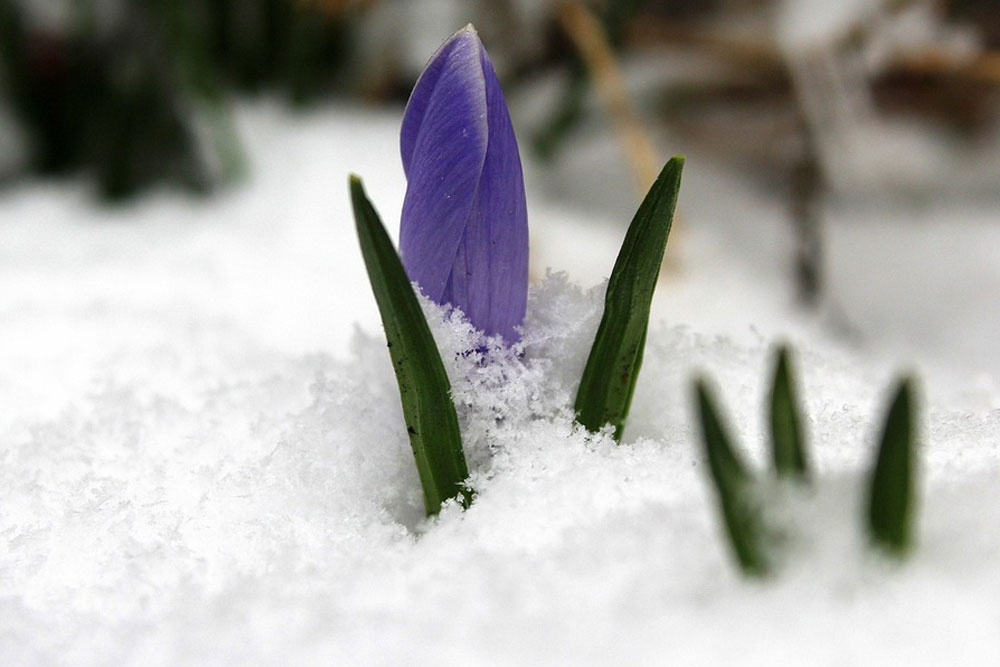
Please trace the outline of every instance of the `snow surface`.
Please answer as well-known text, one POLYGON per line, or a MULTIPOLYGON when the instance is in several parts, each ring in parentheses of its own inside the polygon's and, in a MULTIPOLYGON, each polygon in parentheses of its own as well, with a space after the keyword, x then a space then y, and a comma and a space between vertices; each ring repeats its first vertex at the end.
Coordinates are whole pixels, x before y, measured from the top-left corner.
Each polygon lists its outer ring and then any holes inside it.
MULTIPOLYGON (((353 234, 346 188, 347 171, 359 173, 390 228, 394 228, 404 193, 396 146, 399 114, 335 107, 299 117, 260 103, 239 115, 256 166, 253 182, 205 201, 162 192, 117 210, 96 207, 82 185, 27 183, 0 201, 0 665, 317 664, 1000 664, 1000 356, 996 352, 996 202, 972 212, 928 211, 914 229, 907 211, 889 217, 839 208, 833 214, 853 220, 830 229, 834 308, 809 317, 793 309, 785 273, 787 242, 780 204, 689 155, 682 206, 624 445, 574 428, 569 408, 600 313, 603 285, 634 202, 608 199, 586 211, 543 199, 529 170, 534 276, 521 357, 493 349, 490 363, 478 363, 476 336, 460 321, 425 303, 453 383, 477 497, 469 511, 452 507, 426 522, 391 369, 353 234), (788 535, 787 558, 776 577, 760 584, 740 579, 725 547, 690 415, 689 382, 695 371, 711 375, 742 445, 760 468, 764 460, 760 414, 771 345, 779 336, 795 342, 818 480, 813 491, 773 488, 788 535), (905 565, 886 563, 867 550, 859 526, 865 476, 899 354, 924 378, 918 550, 905 565)), ((564 179, 595 196, 581 173, 564 179)))

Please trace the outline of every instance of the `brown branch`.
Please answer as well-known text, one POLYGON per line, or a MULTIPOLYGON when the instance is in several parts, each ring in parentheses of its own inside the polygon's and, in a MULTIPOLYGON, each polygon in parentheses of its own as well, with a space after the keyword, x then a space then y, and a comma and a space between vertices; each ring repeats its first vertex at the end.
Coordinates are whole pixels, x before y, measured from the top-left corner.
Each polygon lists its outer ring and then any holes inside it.
MULTIPOLYGON (((734 34, 723 30, 698 26, 672 24, 659 22, 648 22, 636 25, 630 32, 632 38, 641 44, 670 44, 674 46, 683 45, 704 51, 741 68, 752 66, 763 69, 783 70, 785 66, 783 55, 774 40, 734 34)), ((944 50, 930 48, 920 52, 902 53, 887 64, 885 74, 900 72, 915 74, 946 74, 975 83, 1000 86, 1000 53, 993 51, 984 51, 970 58, 958 57, 944 50)))
POLYGON ((992 52, 985 52, 969 59, 960 59, 946 52, 938 50, 928 50, 923 52, 905 55, 897 59, 893 64, 894 69, 912 73, 925 74, 945 74, 969 80, 970 82, 992 85, 1000 85, 1000 53, 992 52))
POLYGON ((578 50, 599 94, 608 110, 633 172, 640 199, 652 184, 658 172, 656 152, 633 112, 628 93, 614 54, 601 25, 589 10, 577 1, 561 1, 558 6, 558 17, 564 29, 578 50))

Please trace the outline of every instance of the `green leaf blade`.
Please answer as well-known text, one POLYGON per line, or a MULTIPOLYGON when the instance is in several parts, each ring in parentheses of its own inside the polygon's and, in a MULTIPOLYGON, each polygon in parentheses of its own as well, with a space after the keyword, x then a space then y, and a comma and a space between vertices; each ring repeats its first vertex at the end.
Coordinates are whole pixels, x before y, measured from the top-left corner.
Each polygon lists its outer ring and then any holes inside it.
POLYGON ((361 180, 353 174, 350 178, 350 189, 359 242, 372 288, 382 320, 397 382, 408 434, 423 489, 425 506, 428 516, 436 514, 445 500, 457 497, 465 508, 472 498, 463 484, 468 475, 455 408, 450 395, 450 385, 441 357, 408 277, 380 218, 365 194, 361 180))
POLYGON ((875 544, 896 557, 904 557, 912 546, 912 529, 915 488, 915 426, 914 379, 907 377, 900 380, 894 393, 892 403, 885 420, 876 461, 871 475, 867 522, 869 535, 875 544))
POLYGON ((778 351, 776 367, 771 389, 769 418, 771 430, 772 455, 774 467, 779 477, 792 478, 804 481, 809 478, 809 466, 805 451, 800 406, 796 392, 790 358, 790 351, 787 346, 781 346, 778 351))
POLYGON ((764 547, 761 518, 749 495, 753 480, 747 468, 735 451, 717 410, 708 385, 702 378, 695 381, 696 404, 704 448, 731 550, 744 574, 748 576, 763 576, 770 570, 764 547))
POLYGON ((647 194, 630 224, 609 281, 603 315, 582 377, 575 404, 578 422, 594 433, 606 424, 614 426, 614 438, 620 442, 642 362, 652 298, 673 220, 684 163, 683 156, 676 156, 668 161, 647 194))

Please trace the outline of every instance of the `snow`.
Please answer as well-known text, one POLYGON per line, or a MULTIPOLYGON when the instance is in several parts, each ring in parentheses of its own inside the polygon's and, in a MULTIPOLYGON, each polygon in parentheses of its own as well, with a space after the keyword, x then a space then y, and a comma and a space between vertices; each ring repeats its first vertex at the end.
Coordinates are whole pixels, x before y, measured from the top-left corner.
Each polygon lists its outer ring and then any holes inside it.
POLYGON ((82 184, 28 183, 0 200, 0 664, 623 664, 998 664, 1000 520, 1000 357, 992 347, 1000 272, 994 259, 996 202, 920 210, 833 208, 830 265, 834 307, 811 317, 792 308, 786 275, 787 237, 781 203, 690 154, 681 197, 682 216, 658 296, 644 364, 623 445, 573 427, 569 408, 600 314, 603 285, 634 202, 610 198, 586 211, 542 197, 539 174, 528 170, 534 278, 521 356, 494 349, 485 365, 466 353, 481 344, 461 320, 425 303, 453 384, 477 497, 469 511, 451 507, 427 522, 387 354, 353 234, 345 176, 357 171, 393 234, 404 193, 396 141, 400 113, 334 106, 299 117, 262 102, 240 110, 240 127, 255 163, 253 181, 204 200, 161 191, 117 210, 97 207, 82 184), (817 480, 812 491, 772 488, 789 540, 777 575, 762 583, 742 580, 728 556, 691 418, 689 381, 696 371, 710 375, 741 445, 759 469, 765 468, 761 413, 772 342, 794 342, 817 480), (859 512, 877 429, 895 370, 910 365, 922 378, 920 507, 917 551, 903 565, 884 562, 865 548, 859 512))

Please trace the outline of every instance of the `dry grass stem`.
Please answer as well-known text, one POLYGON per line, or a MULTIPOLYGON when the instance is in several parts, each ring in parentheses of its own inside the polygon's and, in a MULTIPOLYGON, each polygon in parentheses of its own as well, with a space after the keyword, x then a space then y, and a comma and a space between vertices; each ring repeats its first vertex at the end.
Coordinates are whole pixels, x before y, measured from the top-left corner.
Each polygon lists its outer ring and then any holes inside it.
POLYGON ((562 26, 578 50, 600 96, 607 108, 634 174, 638 195, 640 199, 652 184, 659 170, 657 154, 633 112, 628 93, 614 54, 601 25, 591 12, 579 2, 563 1, 558 5, 558 17, 562 26))

